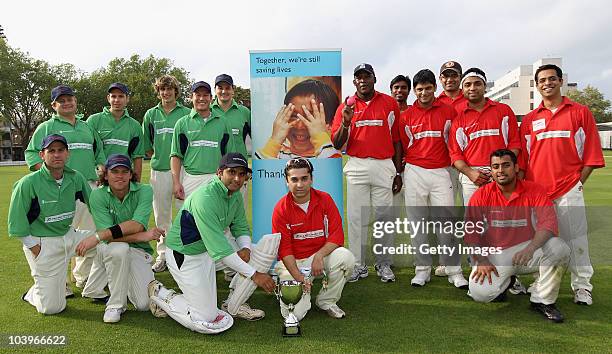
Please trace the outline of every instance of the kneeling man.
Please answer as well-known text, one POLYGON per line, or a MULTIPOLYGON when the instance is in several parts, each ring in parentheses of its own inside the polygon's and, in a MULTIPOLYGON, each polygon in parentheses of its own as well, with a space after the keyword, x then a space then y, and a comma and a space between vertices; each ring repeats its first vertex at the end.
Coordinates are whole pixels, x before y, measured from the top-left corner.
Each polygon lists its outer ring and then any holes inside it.
POLYGON ((531 307, 553 322, 563 322, 563 316, 555 306, 561 281, 569 260, 569 248, 563 240, 558 237, 557 219, 552 202, 548 198, 544 188, 535 183, 517 179, 518 168, 516 155, 511 150, 501 149, 493 152, 490 157, 490 164, 492 176, 495 183, 486 184, 477 190, 469 201, 467 214, 469 221, 482 224, 484 231, 481 235, 468 232, 465 239, 467 246, 474 247, 473 254, 475 261, 469 280, 469 295, 477 302, 490 302, 494 300, 503 300, 506 290, 513 285, 515 274, 539 273, 537 279, 531 287, 531 307), (488 257, 485 252, 478 252, 487 249, 488 257))
MULTIPOLYGON (((344 318, 346 313, 337 304, 347 280, 350 276, 355 263, 354 255, 344 247, 344 236, 340 214, 330 195, 311 187, 313 167, 309 160, 297 158, 288 161, 284 171, 289 191, 275 206, 272 221, 273 233, 282 233, 279 249, 279 261, 275 269, 280 280, 296 280, 304 283, 305 291, 303 297, 295 306, 294 312, 298 320, 302 319, 311 307, 310 297, 311 277, 327 276, 327 282, 317 296, 316 305, 334 318, 344 318)), ((288 315, 288 308, 281 301, 281 312, 284 318, 288 315)))

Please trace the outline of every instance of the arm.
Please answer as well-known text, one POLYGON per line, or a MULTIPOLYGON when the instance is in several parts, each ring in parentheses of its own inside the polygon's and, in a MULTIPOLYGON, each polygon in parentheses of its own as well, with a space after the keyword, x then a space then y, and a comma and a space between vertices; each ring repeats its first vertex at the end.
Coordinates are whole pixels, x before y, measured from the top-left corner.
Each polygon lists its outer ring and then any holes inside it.
POLYGON ((490 181, 490 175, 488 175, 483 171, 473 169, 469 166, 462 160, 456 160, 454 163, 455 168, 460 172, 468 177, 475 185, 480 186, 484 185, 490 181))
POLYGON ((34 171, 39 170, 43 161, 39 154, 42 141, 46 133, 46 128, 47 124, 43 123, 37 127, 30 140, 24 153, 26 162, 29 167, 30 171, 34 171))
POLYGON ((240 196, 237 200, 237 211, 234 219, 230 225, 230 230, 231 234, 235 237, 238 247, 239 251, 237 252, 239 257, 245 262, 250 262, 251 244, 251 231, 247 221, 244 208, 243 201, 240 196))
POLYGON ((401 141, 394 142, 394 152, 393 161, 396 170, 396 174, 393 181, 392 188, 393 194, 396 194, 400 192, 403 184, 402 177, 399 173, 403 172, 404 166, 402 162, 403 158, 403 147, 401 141))
POLYGON ((180 200, 185 200, 185 194, 184 189, 181 183, 180 177, 181 173, 182 160, 176 156, 171 156, 171 170, 173 182, 173 192, 175 197, 180 200))
POLYGON ((153 143, 155 131, 151 121, 151 114, 148 110, 143 117, 142 126, 143 144, 143 148, 145 152, 146 157, 151 157, 153 154, 153 143))
POLYGON ((342 149, 348 141, 349 131, 354 113, 354 105, 350 106, 345 104, 341 104, 338 108, 335 115, 332 130, 332 142, 334 147, 338 150, 342 150, 342 149))

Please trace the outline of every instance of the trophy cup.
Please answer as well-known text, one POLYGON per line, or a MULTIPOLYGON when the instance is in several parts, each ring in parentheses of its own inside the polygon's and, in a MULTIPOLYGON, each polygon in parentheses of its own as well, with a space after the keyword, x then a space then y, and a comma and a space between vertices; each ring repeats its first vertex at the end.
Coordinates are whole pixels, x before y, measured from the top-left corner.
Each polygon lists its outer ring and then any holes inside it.
POLYGON ((276 295, 279 300, 288 307, 288 314, 285 319, 282 333, 284 337, 294 337, 301 336, 301 329, 297 318, 293 311, 295 306, 300 300, 303 294, 303 283, 295 280, 282 280, 277 284, 276 295))

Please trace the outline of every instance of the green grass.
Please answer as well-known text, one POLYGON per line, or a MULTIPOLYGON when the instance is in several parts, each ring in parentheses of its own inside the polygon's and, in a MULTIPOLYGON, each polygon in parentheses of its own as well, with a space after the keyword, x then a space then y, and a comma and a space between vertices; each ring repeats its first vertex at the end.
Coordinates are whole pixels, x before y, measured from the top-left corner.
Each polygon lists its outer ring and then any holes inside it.
MULTIPOLYGON (((411 268, 397 269, 397 283, 382 284, 375 275, 345 287, 340 306, 349 314, 345 320, 334 320, 313 308, 302 322, 303 337, 288 339, 280 337, 281 321, 277 299, 258 290, 250 301, 251 305, 265 310, 268 316, 260 322, 236 321, 232 329, 220 335, 208 336, 191 332, 169 318, 157 319, 148 312, 127 311, 119 324, 109 325, 102 323, 104 307, 79 297, 69 299, 66 310, 59 315, 43 316, 19 298, 33 282, 19 242, 6 237, 6 218, 12 184, 27 172, 25 167, 1 167, 0 172, 0 228, 5 236, 0 238, 0 255, 2 294, 0 304, 0 333, 6 343, 6 334, 63 334, 68 336, 70 345, 58 349, 64 352, 308 352, 580 352, 609 352, 612 347, 612 273, 610 232, 612 197, 612 167, 594 171, 585 189, 587 204, 601 206, 589 212, 591 250, 595 271, 594 305, 590 307, 574 306, 569 288, 569 276, 565 276, 557 305, 566 316, 566 322, 560 325, 549 323, 529 310, 529 297, 511 295, 506 303, 478 304, 469 299, 464 292, 454 288, 443 278, 434 277, 425 288, 412 288, 408 283, 414 272, 411 268)), ((220 275, 218 279, 219 301, 227 296, 226 284, 220 275)), ((168 286, 177 287, 168 272, 156 277, 168 286)), ((41 347, 26 347, 20 351, 41 352, 41 347)), ((606 152, 608 166, 612 165, 612 153, 606 152)), ((14 348, 0 347, 1 352, 15 352, 14 348)), ((148 164, 145 164, 144 180, 148 180, 148 164)), ((524 282, 529 283, 529 277, 524 277, 524 282)))

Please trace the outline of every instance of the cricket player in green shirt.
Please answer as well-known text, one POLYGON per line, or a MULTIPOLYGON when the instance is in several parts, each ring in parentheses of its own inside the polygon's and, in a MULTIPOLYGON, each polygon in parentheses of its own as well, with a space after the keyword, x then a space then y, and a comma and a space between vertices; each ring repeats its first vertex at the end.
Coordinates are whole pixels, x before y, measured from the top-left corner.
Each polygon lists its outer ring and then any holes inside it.
MULTIPOLYGON (((66 166, 79 172, 86 178, 91 188, 97 188, 98 173, 103 173, 104 163, 106 159, 103 149, 103 145, 96 131, 77 116, 77 101, 73 89, 63 84, 54 88, 51 92, 51 104, 56 113, 49 119, 37 127, 25 151, 25 158, 30 170, 34 171, 40 168, 43 161, 39 154, 41 150, 40 148, 43 138, 50 134, 58 134, 64 136, 67 142, 70 153, 66 166)), ((77 287, 83 288, 89 275, 95 253, 94 249, 84 257, 77 257, 75 267, 73 271, 77 287)), ((73 227, 79 230, 90 231, 95 231, 95 226, 88 208, 85 204, 78 202, 73 220, 73 227)))
MULTIPOLYGON (((156 226, 165 230, 169 230, 171 226, 173 195, 173 182, 170 167, 170 155, 174 126, 179 119, 189 114, 191 110, 176 100, 180 95, 180 83, 176 78, 170 75, 164 75, 157 79, 154 86, 160 101, 158 105, 149 109, 145 114, 142 125, 144 140, 144 148, 147 156, 151 157, 151 168, 150 183, 153 190, 153 209, 156 226)), ((161 237, 157 244, 157 258, 152 268, 154 272, 161 272, 167 269, 165 258, 166 247, 164 243, 164 237, 161 237)), ((179 208, 175 204, 175 209, 179 208)))
POLYGON ((101 178, 101 187, 92 191, 89 204, 98 231, 95 235, 87 238, 78 245, 76 250, 78 254, 83 254, 93 247, 97 247, 97 258, 106 270, 108 277, 95 277, 98 262, 94 262, 90 277, 83 292, 88 291, 90 287, 94 289, 103 288, 107 281, 110 293, 103 318, 105 323, 114 323, 119 321, 122 313, 127 309, 128 298, 138 311, 145 311, 149 309, 148 284, 155 280, 151 267, 153 251, 148 241, 158 239, 165 231, 156 227, 149 230, 147 228, 152 206, 153 191, 150 186, 136 182, 130 159, 127 155, 113 154, 107 159, 105 173, 101 178))
POLYGON ((103 144, 104 153, 107 157, 113 154, 123 154, 129 156, 133 163, 136 179, 140 181, 142 169, 142 160, 144 156, 144 148, 143 135, 140 123, 130 116, 126 107, 129 102, 130 91, 126 85, 118 82, 110 85, 108 91, 107 100, 110 106, 104 107, 102 112, 91 115, 87 120, 88 125, 97 131, 103 144))
MULTIPOLYGON (((175 294, 162 287, 156 287, 151 294, 151 300, 158 305, 171 317, 189 329, 202 333, 210 334, 223 332, 232 326, 233 318, 226 312, 218 309, 215 269, 215 261, 220 261, 242 275, 252 280, 256 285, 270 293, 276 284, 268 274, 257 272, 248 262, 250 258, 250 247, 236 252, 225 237, 224 230, 229 227, 233 235, 240 239, 246 238, 250 242, 250 231, 246 218, 241 196, 237 193, 251 172, 246 159, 239 153, 229 153, 222 158, 216 174, 209 183, 199 188, 187 198, 175 218, 173 225, 166 238, 168 250, 166 257, 170 273, 184 294, 175 294)), ((251 308, 243 302, 237 317, 253 320, 261 319, 265 315, 263 311, 251 308)))
POLYGON ((79 241, 90 235, 92 231, 75 230, 71 227, 76 208, 76 199, 88 204, 90 188, 82 174, 66 166, 70 154, 67 141, 62 135, 52 134, 43 138, 39 147, 39 157, 42 162, 37 170, 20 179, 13 188, 8 217, 8 236, 19 238, 23 244, 23 250, 35 283, 22 298, 36 308, 38 312, 44 314, 57 314, 66 308, 66 269, 79 241))

